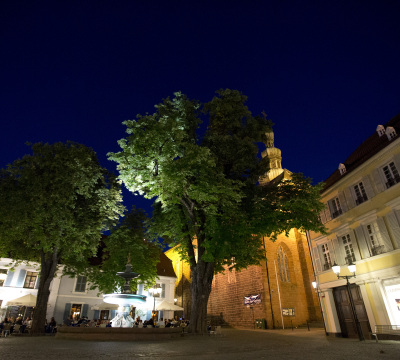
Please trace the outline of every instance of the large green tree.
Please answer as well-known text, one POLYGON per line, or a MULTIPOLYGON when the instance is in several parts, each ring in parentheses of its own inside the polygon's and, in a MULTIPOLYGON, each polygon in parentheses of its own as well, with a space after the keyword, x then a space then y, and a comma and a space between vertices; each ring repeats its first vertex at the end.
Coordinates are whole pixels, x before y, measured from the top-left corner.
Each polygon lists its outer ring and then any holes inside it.
POLYGON ((43 325, 45 321, 50 284, 59 265, 82 260, 89 254, 95 254, 101 237, 101 232, 116 224, 123 211, 120 184, 113 175, 99 165, 96 155, 89 147, 75 143, 65 143, 45 144, 39 143, 32 145, 32 154, 15 161, 0 172, 0 256, 5 256, 22 261, 38 261, 40 265, 39 285, 32 327, 32 333, 40 333, 44 331, 43 325))
POLYGON ((101 293, 111 293, 122 287, 125 280, 115 274, 124 270, 129 256, 133 271, 139 274, 136 278, 132 279, 131 284, 132 290, 137 290, 139 283, 145 284, 147 288, 151 287, 155 284, 155 280, 157 276, 157 265, 160 260, 160 247, 148 240, 147 229, 148 218, 142 210, 134 208, 125 216, 120 223, 111 230, 111 234, 107 236, 103 236, 98 248, 97 253, 95 257, 84 257, 68 263, 64 268, 64 274, 69 275, 79 274, 86 275, 91 289, 96 289, 101 293))
POLYGON ((266 140, 265 134, 271 131, 272 123, 261 116, 253 116, 245 104, 247 98, 236 90, 219 90, 216 96, 209 102, 203 105, 179 93, 157 105, 155 113, 137 117, 137 119, 125 121, 127 137, 119 141, 122 151, 109 156, 118 163, 119 177, 131 191, 155 199, 152 230, 158 235, 172 240, 171 245, 179 244, 181 256, 189 262, 192 273, 192 302, 190 332, 203 333, 206 328, 207 305, 214 273, 222 271, 224 264, 239 270, 258 263, 264 257, 260 236, 275 236, 292 228, 323 230, 317 215, 321 207, 319 200, 319 188, 311 185, 309 180, 299 174, 278 186, 259 186, 259 179, 268 170, 267 161, 259 156, 258 144, 266 140), (197 129, 202 121, 207 121, 207 130, 204 136, 197 129))

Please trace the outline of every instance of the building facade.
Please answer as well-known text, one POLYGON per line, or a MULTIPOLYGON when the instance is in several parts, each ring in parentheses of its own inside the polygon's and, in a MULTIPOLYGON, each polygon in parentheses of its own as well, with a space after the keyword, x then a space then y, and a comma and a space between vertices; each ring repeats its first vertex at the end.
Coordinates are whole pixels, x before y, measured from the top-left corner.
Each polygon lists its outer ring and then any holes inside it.
POLYGON ((317 289, 321 301, 324 318, 328 333, 346 337, 357 337, 360 331, 366 339, 376 325, 400 325, 400 146, 400 114, 384 125, 378 125, 376 131, 356 149, 325 182, 322 199, 326 206, 320 216, 328 231, 326 235, 310 232, 308 236, 316 274, 317 289), (331 271, 334 263, 341 266, 341 276, 348 276, 349 287, 345 278, 339 278, 331 271), (355 278, 345 267, 353 262, 356 266, 355 278))
MULTIPOLYGON (((85 276, 78 276, 74 277, 62 276, 62 269, 59 269, 50 286, 50 294, 47 307, 47 319, 54 317, 57 323, 61 324, 67 317, 87 317, 91 319, 100 319, 104 321, 112 319, 116 314, 117 306, 103 302, 103 296, 96 290, 89 290, 89 285, 85 276)), ((8 306, 16 299, 29 294, 37 296, 39 280, 39 264, 20 264, 10 271, 10 264, 14 263, 13 259, 0 258, 0 320, 6 315, 15 317, 20 316, 34 316, 34 304, 25 307, 17 306, 8 306)), ((146 295, 146 303, 138 305, 133 311, 143 320, 150 319, 152 312, 158 304, 165 300, 173 304, 176 278, 171 262, 165 255, 161 253, 157 269, 158 278, 156 280, 157 285, 161 290, 160 294, 152 294, 146 289, 144 284, 139 285, 138 294, 146 295)), ((161 311, 156 315, 160 318, 173 318, 174 314, 172 311, 161 311)))

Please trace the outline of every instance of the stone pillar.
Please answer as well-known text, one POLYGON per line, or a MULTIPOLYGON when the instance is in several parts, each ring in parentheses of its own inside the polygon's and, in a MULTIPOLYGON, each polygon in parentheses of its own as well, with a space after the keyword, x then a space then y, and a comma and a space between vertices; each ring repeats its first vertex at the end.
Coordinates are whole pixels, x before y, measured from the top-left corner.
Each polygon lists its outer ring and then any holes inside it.
POLYGON ((356 283, 359 287, 361 292, 364 304, 367 314, 369 323, 372 331, 374 331, 375 327, 377 323, 372 308, 370 299, 368 295, 365 283, 363 281, 362 283, 356 282, 356 283))
MULTIPOLYGON (((375 306, 376 322, 377 325, 389 325, 391 324, 389 316, 387 310, 387 308, 384 296, 384 289, 381 281, 380 280, 374 281, 369 282, 369 285, 373 302, 375 306)), ((374 330, 374 328, 371 329, 374 330)), ((372 328, 372 323, 371 326, 372 328)))
POLYGON ((324 312, 326 328, 327 333, 336 334, 341 334, 341 329, 338 317, 333 295, 333 289, 330 288, 322 290, 322 296, 324 296, 323 300, 323 307, 325 307, 325 312, 324 312))

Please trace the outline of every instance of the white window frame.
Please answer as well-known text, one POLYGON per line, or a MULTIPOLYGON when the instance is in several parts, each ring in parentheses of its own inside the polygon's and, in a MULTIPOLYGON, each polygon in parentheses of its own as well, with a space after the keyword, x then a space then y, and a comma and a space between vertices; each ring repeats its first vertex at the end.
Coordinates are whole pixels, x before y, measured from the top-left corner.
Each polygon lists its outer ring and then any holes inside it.
POLYGON ((368 200, 368 195, 367 195, 363 181, 360 181, 355 184, 352 185, 352 193, 353 193, 356 205, 359 205, 368 200))
POLYGON ((386 187, 387 189, 395 185, 399 182, 400 182, 400 176, 396 165, 394 161, 392 160, 386 164, 381 168, 386 187))
POLYGON ((324 271, 329 270, 332 266, 331 255, 329 250, 328 243, 325 243, 321 245, 321 252, 324 263, 322 265, 324 271))
POLYGON ((364 225, 366 230, 368 246, 369 246, 371 252, 371 256, 379 255, 383 253, 385 249, 385 248, 382 241, 382 237, 380 232, 379 227, 376 221, 375 221, 368 224, 364 225))
POLYGON ((337 196, 330 200, 329 201, 331 211, 331 215, 332 219, 336 218, 342 214, 343 212, 340 202, 339 197, 337 196))
MULTIPOLYGON (((28 289, 34 289, 36 288, 37 280, 38 282, 39 273, 34 271, 27 270, 25 276, 24 282, 23 284, 23 288, 28 289), (33 284, 33 287, 29 286, 25 286, 28 284, 26 284, 28 276, 32 277, 35 276, 35 280, 33 284), (31 275, 31 274, 35 274, 36 275, 31 275)), ((31 284, 31 281, 28 283, 31 284)))
POLYGON ((351 259, 354 263, 356 260, 353 245, 350 234, 348 233, 340 236, 341 242, 343 246, 345 255, 345 260, 347 264, 350 256, 351 258, 351 259))

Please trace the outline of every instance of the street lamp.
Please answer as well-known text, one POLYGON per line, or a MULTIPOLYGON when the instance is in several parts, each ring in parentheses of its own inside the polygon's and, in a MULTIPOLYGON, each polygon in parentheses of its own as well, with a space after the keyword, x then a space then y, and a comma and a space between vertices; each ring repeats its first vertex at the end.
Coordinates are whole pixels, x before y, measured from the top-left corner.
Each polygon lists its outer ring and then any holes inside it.
POLYGON ((336 262, 335 261, 332 267, 333 272, 337 275, 338 279, 341 278, 346 279, 346 285, 352 311, 356 324, 357 334, 358 332, 359 340, 361 341, 365 340, 358 317, 356 311, 354 301, 351 292, 350 284, 349 279, 357 276, 355 275, 356 269, 356 265, 352 263, 351 259, 349 264, 348 265, 348 271, 354 275, 344 275, 346 276, 339 275, 340 271, 340 266, 336 264, 336 262))
POLYGON ((154 318, 155 316, 155 295, 160 294, 161 294, 162 290, 161 288, 157 287, 149 289, 149 293, 152 294, 154 300, 153 309, 152 317, 154 318))

